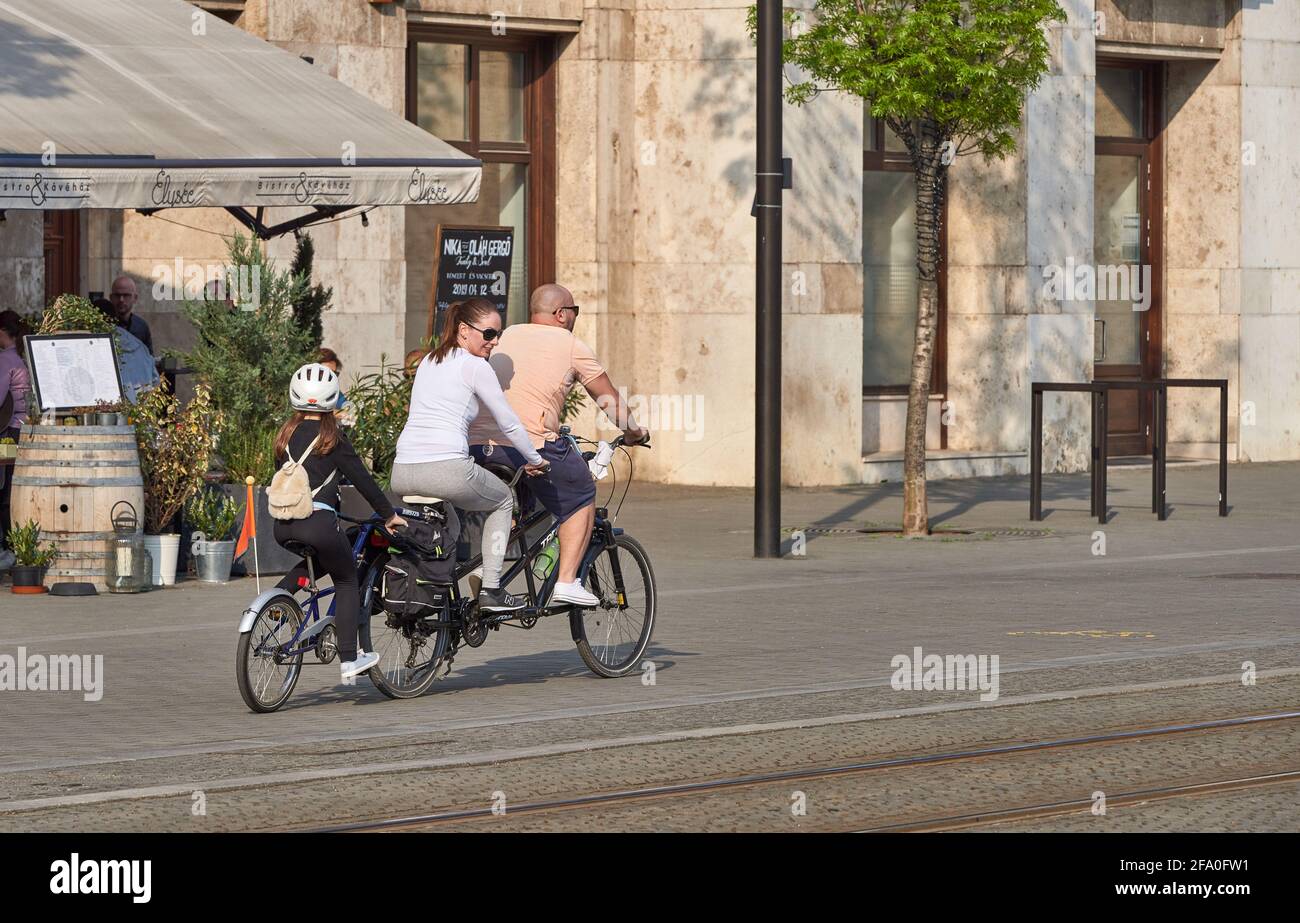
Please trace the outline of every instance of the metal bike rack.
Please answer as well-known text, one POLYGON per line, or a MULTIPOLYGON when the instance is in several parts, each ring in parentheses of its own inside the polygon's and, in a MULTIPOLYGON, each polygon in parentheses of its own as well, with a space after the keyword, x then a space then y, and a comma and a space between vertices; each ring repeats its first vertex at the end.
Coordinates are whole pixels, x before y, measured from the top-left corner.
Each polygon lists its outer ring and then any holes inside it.
POLYGON ((1030 520, 1042 520, 1042 460, 1043 396, 1045 392, 1086 392, 1092 395, 1091 432, 1091 455, 1090 514, 1098 517, 1099 523, 1106 523, 1107 464, 1109 405, 1109 392, 1113 390, 1155 391, 1152 449, 1152 511, 1161 522, 1167 518, 1166 489, 1168 388, 1217 388, 1220 393, 1219 460, 1219 516, 1227 517, 1227 395, 1228 383, 1226 379, 1156 379, 1151 381, 1128 380, 1110 380, 1065 383, 1035 382, 1031 383, 1031 450, 1030 520))

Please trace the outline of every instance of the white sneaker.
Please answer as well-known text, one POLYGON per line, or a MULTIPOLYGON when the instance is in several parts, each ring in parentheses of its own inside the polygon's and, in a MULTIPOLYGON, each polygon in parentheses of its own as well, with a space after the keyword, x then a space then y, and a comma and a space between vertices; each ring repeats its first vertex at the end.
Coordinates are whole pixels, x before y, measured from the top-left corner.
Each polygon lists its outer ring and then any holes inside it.
POLYGON ((570 583, 557 583, 550 599, 550 604, 567 603, 583 607, 595 607, 601 602, 597 597, 585 589, 580 581, 575 581, 570 583))
POLYGON ((379 662, 380 658, 377 653, 359 650, 355 661, 346 661, 341 663, 341 677, 345 682, 350 680, 357 675, 366 671, 379 662))

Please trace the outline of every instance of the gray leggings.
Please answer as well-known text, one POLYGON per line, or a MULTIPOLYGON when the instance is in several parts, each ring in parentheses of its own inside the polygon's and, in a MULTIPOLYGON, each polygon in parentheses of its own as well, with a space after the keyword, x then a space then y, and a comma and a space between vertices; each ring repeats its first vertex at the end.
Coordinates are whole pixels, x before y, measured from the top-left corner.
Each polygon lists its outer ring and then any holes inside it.
POLYGON ((392 490, 400 495, 421 495, 437 497, 447 501, 446 505, 452 529, 459 533, 459 518, 453 506, 470 511, 489 511, 482 528, 482 586, 490 589, 498 587, 511 524, 513 500, 510 490, 502 481, 467 458, 410 464, 394 464, 391 479, 392 490))

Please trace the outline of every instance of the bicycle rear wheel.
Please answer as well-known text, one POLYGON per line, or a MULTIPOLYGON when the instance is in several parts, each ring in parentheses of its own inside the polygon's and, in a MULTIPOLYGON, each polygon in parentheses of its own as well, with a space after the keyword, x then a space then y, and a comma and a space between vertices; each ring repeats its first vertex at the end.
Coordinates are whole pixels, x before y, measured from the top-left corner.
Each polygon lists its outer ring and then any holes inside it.
POLYGON ((657 594, 655 577, 647 553, 637 541, 626 535, 619 535, 614 543, 596 557, 587 573, 590 591, 600 599, 599 607, 574 611, 570 616, 580 656, 591 671, 605 678, 623 677, 636 669, 650 641, 657 611, 657 594), (621 573, 622 585, 621 595, 615 576, 621 573))
MULTIPOLYGON (((401 699, 418 697, 427 691, 433 683, 448 647, 449 633, 447 629, 430 627, 427 620, 400 619, 386 612, 380 604, 379 582, 382 578, 383 560, 373 566, 365 586, 361 609, 367 616, 359 627, 359 642, 363 649, 377 653, 381 660, 366 673, 377 689, 388 698, 401 699)), ((447 620, 445 610, 440 619, 447 620)))
POLYGON ((279 709, 290 696, 301 672, 302 653, 286 660, 277 659, 279 649, 293 639, 303 621, 303 614, 297 602, 290 596, 276 596, 263 605, 249 630, 240 634, 237 647, 236 670, 239 691, 247 706, 255 712, 266 713, 279 709))

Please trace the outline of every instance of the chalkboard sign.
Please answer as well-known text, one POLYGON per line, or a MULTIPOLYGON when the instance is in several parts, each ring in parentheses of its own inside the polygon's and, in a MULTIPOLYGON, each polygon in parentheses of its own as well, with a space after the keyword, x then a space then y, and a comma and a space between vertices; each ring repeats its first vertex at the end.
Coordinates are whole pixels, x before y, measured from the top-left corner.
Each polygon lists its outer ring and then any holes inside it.
POLYGON ((439 225, 436 239, 435 268, 427 334, 441 331, 443 315, 450 304, 473 297, 482 297, 494 303, 499 311, 504 325, 507 314, 513 251, 513 227, 479 227, 439 225))

